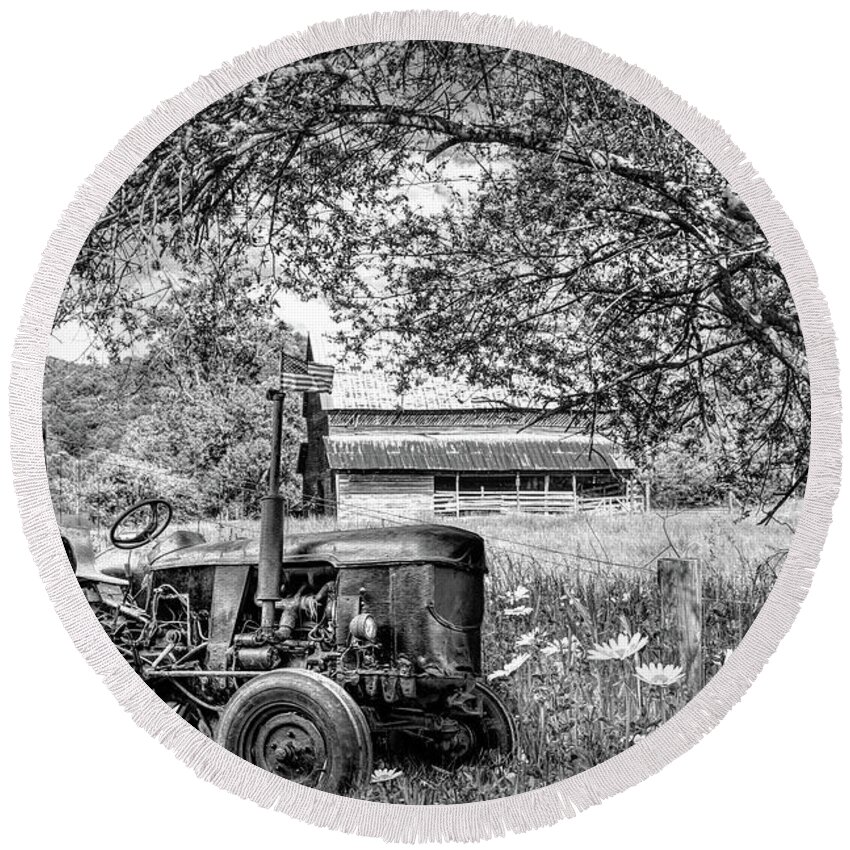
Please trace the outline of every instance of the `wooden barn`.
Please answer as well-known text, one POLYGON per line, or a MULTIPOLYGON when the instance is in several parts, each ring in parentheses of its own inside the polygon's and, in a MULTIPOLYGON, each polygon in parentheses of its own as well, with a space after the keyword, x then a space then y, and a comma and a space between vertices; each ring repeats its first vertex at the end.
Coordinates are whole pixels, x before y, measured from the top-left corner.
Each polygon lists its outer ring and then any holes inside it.
MULTIPOLYGON (((301 447, 297 469, 302 476, 305 507, 319 513, 335 514, 344 522, 389 522, 396 518, 420 518, 506 512, 567 513, 582 511, 643 511, 644 491, 634 479, 634 464, 607 439, 568 432, 569 418, 564 414, 506 405, 468 387, 434 378, 400 396, 385 374, 336 370, 331 394, 308 392, 303 397, 308 440, 301 447)), ((315 357, 312 341, 308 348, 308 361, 315 357)))

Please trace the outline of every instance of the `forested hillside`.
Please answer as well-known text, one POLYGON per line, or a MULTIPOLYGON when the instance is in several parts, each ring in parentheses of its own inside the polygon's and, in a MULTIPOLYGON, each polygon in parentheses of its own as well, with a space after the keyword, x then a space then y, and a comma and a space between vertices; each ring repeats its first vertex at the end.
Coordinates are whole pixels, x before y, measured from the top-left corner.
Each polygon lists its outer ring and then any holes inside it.
MULTIPOLYGON (((64 514, 82 514, 103 522, 139 498, 157 495, 170 499, 182 517, 234 518, 256 515, 268 463, 270 407, 264 393, 274 378, 277 358, 270 338, 250 362, 231 361, 224 373, 186 375, 161 368, 160 354, 154 349, 143 357, 129 357, 113 363, 81 363, 49 358, 45 370, 44 405, 48 475, 57 510, 64 514)), ((293 504, 301 494, 294 468, 303 427, 299 397, 289 401, 284 432, 284 484, 293 504)), ((304 339, 288 332, 284 338, 286 349, 293 353, 303 350, 304 339)))

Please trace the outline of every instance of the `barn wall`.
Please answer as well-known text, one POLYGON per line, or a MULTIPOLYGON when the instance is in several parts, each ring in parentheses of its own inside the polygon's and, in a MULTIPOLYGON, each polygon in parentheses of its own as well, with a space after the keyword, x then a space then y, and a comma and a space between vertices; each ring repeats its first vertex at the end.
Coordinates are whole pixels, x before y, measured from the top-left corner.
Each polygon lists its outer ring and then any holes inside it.
POLYGON ((341 523, 348 525, 379 525, 384 521, 390 525, 396 518, 415 519, 426 519, 433 516, 434 475, 411 473, 341 473, 336 476, 338 517, 341 523))
POLYGON ((303 497, 305 504, 311 504, 317 512, 332 512, 332 493, 322 438, 328 434, 329 427, 327 413, 321 409, 318 393, 305 393, 303 411, 306 422, 307 439, 302 474, 303 497))

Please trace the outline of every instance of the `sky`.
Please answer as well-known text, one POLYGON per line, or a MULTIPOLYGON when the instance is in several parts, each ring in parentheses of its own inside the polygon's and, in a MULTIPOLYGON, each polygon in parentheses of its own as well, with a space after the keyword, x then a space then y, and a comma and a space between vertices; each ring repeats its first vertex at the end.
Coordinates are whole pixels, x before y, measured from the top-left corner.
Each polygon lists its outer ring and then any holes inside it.
POLYGON ((54 328, 48 343, 48 356, 64 360, 73 361, 82 360, 92 353, 90 349, 90 335, 77 322, 70 321, 59 328, 54 328))

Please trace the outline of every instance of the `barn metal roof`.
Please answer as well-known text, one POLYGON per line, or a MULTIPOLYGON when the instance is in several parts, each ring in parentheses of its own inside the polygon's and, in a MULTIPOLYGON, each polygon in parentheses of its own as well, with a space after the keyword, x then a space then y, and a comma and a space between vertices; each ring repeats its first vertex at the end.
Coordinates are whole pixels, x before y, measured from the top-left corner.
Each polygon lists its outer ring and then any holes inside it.
POLYGON ((524 472, 551 472, 581 470, 630 470, 635 466, 610 440, 597 436, 592 441, 589 437, 521 432, 513 434, 500 433, 467 435, 461 434, 372 434, 327 436, 323 438, 330 470, 389 470, 471 472, 519 471, 524 472))
POLYGON ((375 410, 398 411, 425 410, 483 410, 502 409, 511 405, 527 407, 527 401, 509 396, 503 392, 491 391, 473 387, 459 380, 436 376, 415 384, 402 394, 396 391, 395 378, 379 370, 364 372, 337 370, 334 376, 332 396, 325 396, 323 405, 326 409, 343 410, 375 410))
MULTIPOLYGON (((327 413, 330 428, 337 430, 343 429, 389 431, 403 429, 409 432, 445 431, 449 429, 505 430, 509 433, 526 429, 554 431, 562 436, 567 432, 588 432, 591 428, 589 422, 590 416, 558 411, 545 412, 510 408, 443 410, 332 410, 327 413)), ((598 415, 596 423, 603 422, 603 417, 598 415)))

